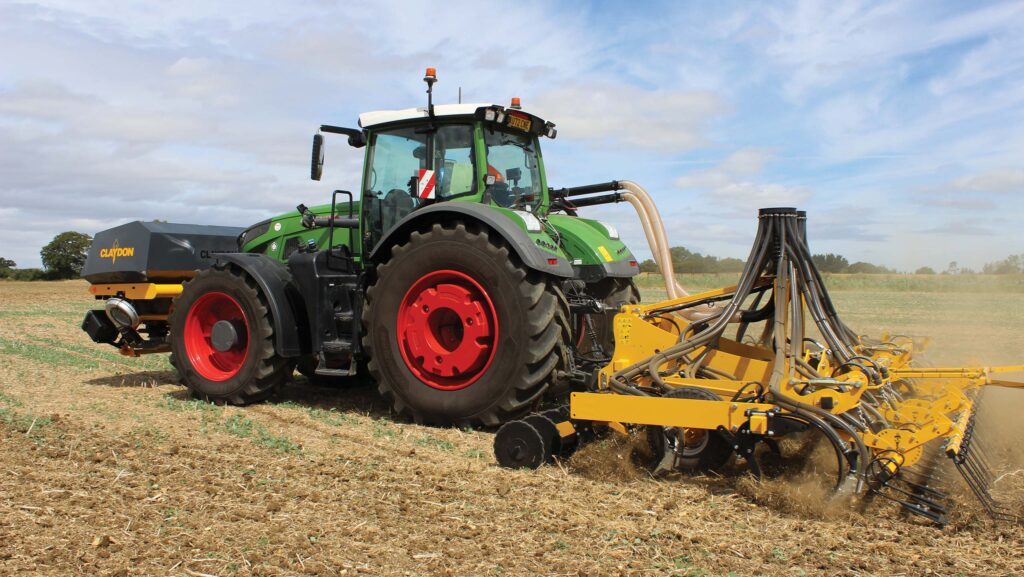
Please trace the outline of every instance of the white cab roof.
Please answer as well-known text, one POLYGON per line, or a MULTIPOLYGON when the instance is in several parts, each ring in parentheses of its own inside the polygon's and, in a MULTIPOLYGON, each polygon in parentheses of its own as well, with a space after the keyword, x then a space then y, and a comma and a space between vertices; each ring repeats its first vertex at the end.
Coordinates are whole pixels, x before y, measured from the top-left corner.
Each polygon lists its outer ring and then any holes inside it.
MULTIPOLYGON (((396 110, 387 110, 367 112, 359 115, 359 126, 365 128, 380 124, 402 120, 414 119, 427 117, 427 107, 396 110)), ((493 106, 488 103, 467 103, 463 104, 441 104, 433 106, 436 117, 463 115, 472 115, 480 107, 493 106)))

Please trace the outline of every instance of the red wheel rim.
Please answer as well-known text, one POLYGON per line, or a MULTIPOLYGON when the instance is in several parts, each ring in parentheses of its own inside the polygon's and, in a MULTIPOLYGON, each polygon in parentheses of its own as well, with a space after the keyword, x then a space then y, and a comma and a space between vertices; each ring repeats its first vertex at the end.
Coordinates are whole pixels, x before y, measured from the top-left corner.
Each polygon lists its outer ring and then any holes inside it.
POLYGON ((204 378, 211 381, 224 381, 236 375, 244 364, 248 351, 248 322, 239 304, 233 297, 221 292, 211 292, 203 295, 191 306, 186 317, 183 336, 186 353, 193 368, 204 378), (235 323, 239 328, 237 342, 226 351, 219 351, 212 345, 212 327, 221 320, 235 323))
POLYGON ((398 345, 407 367, 416 377, 429 386, 441 390, 458 390, 473 384, 488 368, 494 357, 498 335, 498 323, 490 297, 480 284, 466 274, 451 270, 441 270, 424 275, 409 288, 400 305, 397 322, 398 345))

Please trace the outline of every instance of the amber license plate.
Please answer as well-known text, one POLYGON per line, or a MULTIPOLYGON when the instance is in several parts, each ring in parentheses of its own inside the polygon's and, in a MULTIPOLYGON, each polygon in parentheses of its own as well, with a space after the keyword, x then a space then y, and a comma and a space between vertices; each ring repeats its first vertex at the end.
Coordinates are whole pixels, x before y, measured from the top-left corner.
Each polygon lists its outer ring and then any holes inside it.
POLYGON ((529 131, 531 127, 531 123, 529 119, 513 115, 509 115, 509 126, 521 130, 525 131, 529 131))

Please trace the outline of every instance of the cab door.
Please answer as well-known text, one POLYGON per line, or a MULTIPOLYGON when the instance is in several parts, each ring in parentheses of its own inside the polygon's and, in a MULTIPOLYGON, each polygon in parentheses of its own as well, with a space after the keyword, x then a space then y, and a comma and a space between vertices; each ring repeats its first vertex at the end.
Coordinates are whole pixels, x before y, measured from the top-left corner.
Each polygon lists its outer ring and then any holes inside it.
POLYGON ((421 125, 392 128, 373 132, 370 136, 367 153, 366 168, 363 179, 361 233, 364 253, 369 254, 386 232, 415 210, 427 204, 475 194, 477 187, 472 123, 459 124, 446 124, 433 128, 421 125))

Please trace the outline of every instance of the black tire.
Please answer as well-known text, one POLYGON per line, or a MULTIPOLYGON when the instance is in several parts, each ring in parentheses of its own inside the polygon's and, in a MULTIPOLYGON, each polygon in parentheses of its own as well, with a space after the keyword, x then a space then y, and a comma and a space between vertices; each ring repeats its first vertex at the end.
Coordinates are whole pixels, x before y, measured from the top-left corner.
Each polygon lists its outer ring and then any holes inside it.
MULTIPOLYGON (((684 430, 671 427, 647 426, 648 441, 654 457, 649 467, 655 474, 665 472, 671 468, 682 472, 693 473, 716 471, 725 466, 732 453, 732 448, 719 432, 710 430, 691 430, 690 433, 700 434, 691 446, 686 446, 687 438, 684 430), (678 443, 683 443, 682 451, 677 448, 678 443)), ((693 399, 715 401, 722 400, 712 392, 696 387, 681 386, 676 388, 664 396, 672 398, 693 399)))
POLYGON ((587 290, 595 298, 601 301, 607 307, 605 312, 579 316, 575 321, 577 352, 584 359, 600 354, 610 357, 614 350, 614 336, 613 331, 614 319, 623 305, 640 303, 640 293, 632 279, 622 278, 609 278, 588 285, 587 290), (597 345, 601 350, 597 351, 597 345))
POLYGON ((168 355, 168 362, 171 367, 173 372, 175 376, 175 382, 179 384, 184 384, 183 378, 175 356, 173 352, 168 355))
POLYGON ((170 316, 172 357, 184 384, 198 398, 219 404, 243 405, 261 401, 270 395, 276 386, 287 378, 293 366, 290 360, 277 356, 274 347, 272 322, 267 305, 254 280, 235 266, 222 269, 211 268, 201 272, 186 285, 181 295, 175 299, 173 311, 170 316), (217 312, 217 306, 207 304, 195 306, 202 300, 205 304, 210 297, 223 298, 216 295, 225 295, 231 299, 244 320, 244 330, 238 331, 237 342, 229 351, 237 355, 244 354, 244 359, 233 363, 220 376, 211 373, 219 368, 210 369, 211 364, 216 365, 211 355, 204 355, 204 348, 211 345, 197 344, 198 336, 188 340, 190 315, 195 323, 203 307, 217 312))
MULTIPOLYGON (((472 229, 459 222, 445 225, 435 224, 428 230, 414 232, 406 242, 392 249, 390 259, 376 269, 376 280, 368 290, 363 315, 364 334, 363 345, 370 358, 368 367, 382 395, 391 403, 395 412, 419 423, 496 426, 529 413, 568 362, 565 344, 569 342, 568 305, 555 284, 545 275, 525 268, 504 244, 504 240, 484 229, 472 229), (485 364, 460 372, 453 368, 452 381, 463 388, 443 390, 446 380, 426 370, 424 357, 415 357, 398 327, 399 310, 408 311, 410 300, 434 274, 450 274, 470 279, 452 281, 472 284, 482 292, 491 313, 489 324, 477 323, 477 327, 497 327, 497 342, 483 343, 490 355, 485 364)), ((457 314, 454 321, 447 321, 460 347, 470 323, 463 323, 457 314)), ((433 314, 446 309, 436 308, 433 314)))

